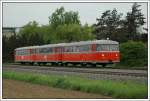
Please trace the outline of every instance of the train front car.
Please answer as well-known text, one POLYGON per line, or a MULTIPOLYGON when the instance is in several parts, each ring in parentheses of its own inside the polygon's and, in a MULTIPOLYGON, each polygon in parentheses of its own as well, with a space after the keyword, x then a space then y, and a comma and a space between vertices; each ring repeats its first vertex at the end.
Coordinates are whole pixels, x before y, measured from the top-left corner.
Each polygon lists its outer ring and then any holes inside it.
POLYGON ((103 67, 107 64, 111 64, 115 63, 120 62, 120 56, 119 47, 119 43, 115 41, 109 40, 98 40, 94 43, 96 44, 92 44, 95 46, 95 51, 93 55, 94 59, 97 64, 101 64, 103 67))

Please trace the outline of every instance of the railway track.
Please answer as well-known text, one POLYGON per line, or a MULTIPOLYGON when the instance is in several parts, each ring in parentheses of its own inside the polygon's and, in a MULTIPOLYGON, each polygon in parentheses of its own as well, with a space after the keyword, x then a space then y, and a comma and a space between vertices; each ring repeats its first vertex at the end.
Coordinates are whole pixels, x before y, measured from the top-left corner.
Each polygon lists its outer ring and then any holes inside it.
POLYGON ((112 69, 96 69, 80 68, 75 68, 77 67, 70 68, 66 67, 68 68, 64 67, 54 67, 38 66, 30 66, 14 65, 4 65, 3 68, 12 68, 23 69, 34 70, 38 70, 43 71, 41 70, 51 71, 66 72, 81 73, 95 74, 99 74, 112 75, 124 76, 139 77, 147 77, 148 75, 147 71, 141 70, 128 70, 112 69))

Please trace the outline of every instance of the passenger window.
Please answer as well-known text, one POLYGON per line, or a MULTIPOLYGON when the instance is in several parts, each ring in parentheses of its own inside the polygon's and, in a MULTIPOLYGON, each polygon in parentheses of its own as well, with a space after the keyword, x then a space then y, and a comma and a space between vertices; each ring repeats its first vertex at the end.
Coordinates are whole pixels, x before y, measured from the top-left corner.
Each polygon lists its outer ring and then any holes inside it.
POLYGON ((50 49, 48 48, 41 48, 40 50, 39 48, 39 53, 45 53, 43 54, 50 53, 50 49))
POLYGON ((76 48, 76 52, 80 52, 80 47, 78 46, 74 47, 76 48))
POLYGON ((55 53, 61 53, 61 47, 55 47, 55 53))
POLYGON ((83 45, 81 46, 80 47, 80 52, 88 52, 90 50, 90 46, 88 45, 83 45))
POLYGON ((109 51, 110 49, 109 50, 109 45, 105 44, 98 44, 96 47, 96 51, 109 51))
POLYGON ((65 47, 65 52, 69 52, 69 47, 65 47))

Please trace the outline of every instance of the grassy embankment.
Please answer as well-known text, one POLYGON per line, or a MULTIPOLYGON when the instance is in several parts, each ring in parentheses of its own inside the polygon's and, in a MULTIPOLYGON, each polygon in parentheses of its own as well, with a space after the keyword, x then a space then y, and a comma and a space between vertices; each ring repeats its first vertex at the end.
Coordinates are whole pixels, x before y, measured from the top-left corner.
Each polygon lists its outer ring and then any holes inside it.
POLYGON ((36 74, 26 73, 8 72, 3 72, 3 78, 9 79, 13 79, 23 81, 39 84, 44 85, 48 85, 48 86, 61 88, 74 90, 83 91, 85 92, 101 94, 111 96, 114 98, 147 98, 148 94, 147 87, 147 85, 143 84, 137 84, 130 82, 118 82, 114 81, 100 80, 90 80, 77 77, 70 77, 66 76, 62 77, 63 76, 48 75, 36 74))

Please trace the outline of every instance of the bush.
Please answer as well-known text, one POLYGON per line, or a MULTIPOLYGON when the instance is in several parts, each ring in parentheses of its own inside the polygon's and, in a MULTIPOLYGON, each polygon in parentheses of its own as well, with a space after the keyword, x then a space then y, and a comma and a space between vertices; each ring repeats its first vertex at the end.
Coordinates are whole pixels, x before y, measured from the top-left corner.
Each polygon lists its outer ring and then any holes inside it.
POLYGON ((121 57, 120 64, 126 66, 136 66, 140 67, 141 66, 147 66, 148 60, 147 62, 148 58, 148 50, 146 46, 145 47, 144 43, 140 42, 128 41, 128 42, 120 44, 120 49, 121 57))

